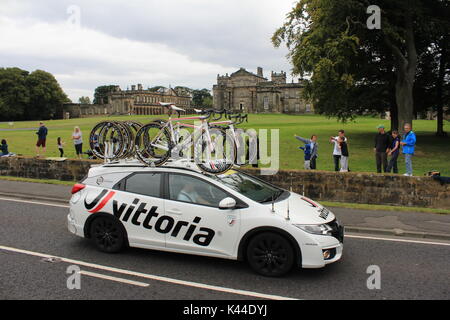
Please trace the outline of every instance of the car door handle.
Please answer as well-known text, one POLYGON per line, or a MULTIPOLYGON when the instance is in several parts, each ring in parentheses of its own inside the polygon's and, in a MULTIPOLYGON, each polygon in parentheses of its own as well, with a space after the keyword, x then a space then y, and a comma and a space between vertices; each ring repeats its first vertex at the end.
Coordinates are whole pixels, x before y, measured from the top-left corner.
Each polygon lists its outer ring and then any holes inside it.
POLYGON ((182 214, 181 210, 177 209, 170 209, 166 211, 168 214, 182 215, 182 214))

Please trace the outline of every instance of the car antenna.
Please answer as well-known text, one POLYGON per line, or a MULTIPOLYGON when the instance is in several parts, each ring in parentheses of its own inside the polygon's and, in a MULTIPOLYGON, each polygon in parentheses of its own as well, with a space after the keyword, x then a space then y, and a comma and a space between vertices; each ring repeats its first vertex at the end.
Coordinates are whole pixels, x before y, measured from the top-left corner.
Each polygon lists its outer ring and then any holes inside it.
POLYGON ((286 220, 290 220, 290 216, 289 203, 289 198, 288 196, 287 203, 287 213, 286 220))
POLYGON ((274 197, 272 193, 272 197, 271 210, 272 213, 275 213, 274 206, 274 197))

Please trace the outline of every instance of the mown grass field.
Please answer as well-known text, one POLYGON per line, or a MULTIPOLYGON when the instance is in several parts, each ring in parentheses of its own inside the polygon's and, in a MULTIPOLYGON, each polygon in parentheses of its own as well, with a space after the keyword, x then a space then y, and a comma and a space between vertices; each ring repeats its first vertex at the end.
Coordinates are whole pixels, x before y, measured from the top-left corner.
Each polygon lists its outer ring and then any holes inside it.
MULTIPOLYGON (((332 118, 315 115, 294 115, 260 114, 249 116, 249 122, 240 125, 244 128, 265 129, 280 129, 280 165, 282 169, 303 169, 303 152, 297 148, 303 144, 294 138, 294 134, 308 138, 313 134, 318 135, 319 148, 318 169, 323 170, 334 170, 332 155, 333 146, 329 141, 330 136, 335 135, 339 129, 344 129, 348 138, 350 155, 349 164, 352 171, 371 172, 376 171, 375 160, 373 149, 373 138, 377 131, 376 126, 383 123, 389 129, 389 121, 370 117, 359 117, 355 122, 341 123, 332 118)), ((442 175, 450 176, 450 137, 442 138, 435 136, 436 122, 427 120, 415 120, 414 127, 418 140, 416 148, 416 154, 413 160, 414 175, 422 175, 431 170, 439 170, 442 175)), ((82 118, 84 119, 54 120, 45 122, 50 132, 47 138, 47 157, 59 156, 56 141, 59 136, 66 142, 65 151, 67 157, 71 158, 75 157, 71 136, 74 126, 79 126, 83 133, 84 139, 83 152, 89 148, 87 144, 89 133, 93 126, 104 118, 82 118)), ((30 156, 34 156, 38 121, 30 122, 15 122, 12 126, 8 123, 0 123, 0 129, 22 129, 14 131, 0 131, 0 139, 7 139, 10 151, 19 154, 30 156)), ((144 123, 149 122, 152 118, 148 116, 118 116, 106 118, 117 120, 131 119, 144 123)), ((399 159, 399 167, 400 173, 404 173, 404 159, 401 155, 399 159)), ((445 130, 450 132, 450 122, 445 122, 445 130)))

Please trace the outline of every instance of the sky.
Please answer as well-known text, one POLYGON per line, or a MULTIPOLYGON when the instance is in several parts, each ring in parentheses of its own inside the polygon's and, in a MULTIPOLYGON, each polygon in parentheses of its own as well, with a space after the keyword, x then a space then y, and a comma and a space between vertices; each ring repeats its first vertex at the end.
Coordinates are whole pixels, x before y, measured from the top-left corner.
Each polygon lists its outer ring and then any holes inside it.
POLYGON ((286 48, 274 48, 270 40, 275 30, 282 25, 287 14, 295 4, 293 0, 115 0, 0 0, 0 67, 17 67, 30 71, 38 69, 52 73, 73 102, 77 102, 79 97, 88 96, 92 99, 95 88, 101 85, 118 84, 124 89, 140 82, 145 88, 158 85, 213 89, 218 74, 232 73, 242 67, 255 73, 258 66, 264 67, 264 77, 270 77, 270 71, 291 71, 286 48))

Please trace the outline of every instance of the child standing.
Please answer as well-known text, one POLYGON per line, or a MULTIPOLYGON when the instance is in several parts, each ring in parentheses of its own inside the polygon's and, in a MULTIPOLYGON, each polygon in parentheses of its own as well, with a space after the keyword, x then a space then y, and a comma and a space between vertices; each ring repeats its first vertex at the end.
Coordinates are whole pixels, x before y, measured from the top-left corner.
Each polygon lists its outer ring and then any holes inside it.
POLYGON ((390 173, 393 168, 393 173, 398 173, 397 160, 399 155, 400 145, 400 137, 398 131, 394 130, 392 132, 392 140, 391 144, 389 148, 390 149, 388 155, 391 156, 387 167, 386 172, 390 173))
POLYGON ((318 149, 317 136, 312 134, 311 139, 306 139, 296 135, 293 135, 296 139, 305 143, 305 147, 300 147, 298 148, 303 150, 305 154, 305 162, 304 166, 305 170, 312 170, 316 169, 316 160, 318 156, 318 149))
POLYGON ((338 147, 341 152, 341 156, 340 163, 341 167, 340 172, 348 172, 348 160, 349 156, 348 147, 346 140, 344 137, 338 137, 337 142, 338 140, 338 147))
POLYGON ((63 157, 64 155, 64 151, 63 146, 66 144, 62 141, 61 137, 58 137, 57 139, 57 143, 60 154, 60 157, 63 157))
POLYGON ((2 139, 0 147, 0 156, 8 156, 9 154, 8 147, 7 143, 5 139, 2 139))

